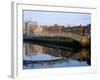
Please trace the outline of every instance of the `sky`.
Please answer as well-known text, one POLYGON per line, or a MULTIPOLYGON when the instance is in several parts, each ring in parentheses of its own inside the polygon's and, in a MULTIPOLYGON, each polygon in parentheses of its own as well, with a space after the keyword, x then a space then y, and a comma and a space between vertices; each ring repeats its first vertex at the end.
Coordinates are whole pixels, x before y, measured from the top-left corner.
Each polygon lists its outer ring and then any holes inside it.
POLYGON ((31 21, 37 22, 39 25, 52 25, 57 24, 66 26, 69 25, 71 26, 76 25, 77 26, 81 24, 85 26, 86 25, 91 23, 91 14, 87 13, 77 13, 63 12, 57 12, 43 11, 38 11, 24 10, 23 13, 24 17, 23 15, 24 19, 24 22, 31 21))

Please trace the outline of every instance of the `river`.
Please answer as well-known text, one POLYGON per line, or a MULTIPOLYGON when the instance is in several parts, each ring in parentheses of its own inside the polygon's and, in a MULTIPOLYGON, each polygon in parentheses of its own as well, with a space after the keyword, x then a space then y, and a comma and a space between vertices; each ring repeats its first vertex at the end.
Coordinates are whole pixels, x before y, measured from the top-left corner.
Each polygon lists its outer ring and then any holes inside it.
POLYGON ((71 67, 79 67, 90 66, 91 64, 90 50, 85 48, 82 48, 78 50, 74 49, 76 48, 71 48, 67 46, 55 45, 48 44, 42 43, 29 43, 24 42, 23 45, 23 69, 35 69, 50 68, 56 68, 71 67))

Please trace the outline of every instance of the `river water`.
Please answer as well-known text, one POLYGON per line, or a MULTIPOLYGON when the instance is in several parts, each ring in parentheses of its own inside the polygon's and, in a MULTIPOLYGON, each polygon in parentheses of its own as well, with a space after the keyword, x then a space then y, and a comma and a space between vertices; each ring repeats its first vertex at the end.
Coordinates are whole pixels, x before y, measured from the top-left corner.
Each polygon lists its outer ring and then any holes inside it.
POLYGON ((24 41, 23 48, 23 69, 35 69, 50 68, 58 68, 62 67, 60 68, 65 67, 79 67, 90 66, 91 64, 90 53, 89 49, 82 48, 79 50, 75 51, 74 48, 70 48, 66 46, 55 45, 47 44, 39 43, 41 44, 37 43, 25 43, 24 41))

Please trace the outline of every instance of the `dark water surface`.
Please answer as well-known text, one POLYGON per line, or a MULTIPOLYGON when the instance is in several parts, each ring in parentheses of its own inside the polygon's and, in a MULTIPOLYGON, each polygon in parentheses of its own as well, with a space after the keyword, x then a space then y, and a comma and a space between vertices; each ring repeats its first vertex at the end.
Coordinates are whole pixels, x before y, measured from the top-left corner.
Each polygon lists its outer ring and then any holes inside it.
POLYGON ((33 69, 50 68, 65 67, 75 67, 86 66, 90 66, 91 63, 90 58, 90 53, 89 49, 82 48, 79 50, 74 49, 76 48, 70 48, 67 46, 54 45, 41 43, 40 44, 38 43, 25 43, 24 41, 23 48, 23 69, 33 69))

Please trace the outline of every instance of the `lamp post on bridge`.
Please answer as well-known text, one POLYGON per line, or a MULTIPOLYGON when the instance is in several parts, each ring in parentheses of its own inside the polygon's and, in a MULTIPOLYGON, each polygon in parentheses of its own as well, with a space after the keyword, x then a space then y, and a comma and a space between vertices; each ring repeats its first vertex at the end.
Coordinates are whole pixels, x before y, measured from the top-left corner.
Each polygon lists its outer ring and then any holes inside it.
POLYGON ((80 30, 81 36, 84 36, 85 32, 85 31, 84 27, 80 24, 80 30))
POLYGON ((87 36, 85 35, 85 31, 84 27, 80 24, 80 28, 81 38, 80 43, 81 41, 82 46, 88 46, 89 44, 89 40, 87 36))

